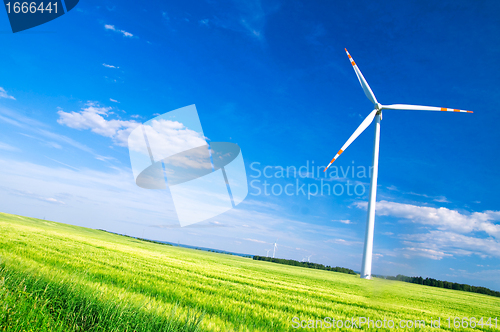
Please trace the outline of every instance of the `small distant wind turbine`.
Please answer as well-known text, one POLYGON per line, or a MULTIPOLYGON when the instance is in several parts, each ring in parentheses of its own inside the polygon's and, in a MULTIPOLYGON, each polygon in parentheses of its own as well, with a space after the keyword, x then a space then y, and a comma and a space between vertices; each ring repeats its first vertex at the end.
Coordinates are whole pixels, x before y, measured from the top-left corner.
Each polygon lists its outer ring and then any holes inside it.
POLYGON ((313 257, 313 254, 309 255, 311 256, 307 256, 309 257, 307 258, 309 263, 310 263, 310 259, 312 255, 313 257))
POLYGON ((273 258, 275 258, 275 253, 277 249, 278 244, 277 246, 277 244, 278 238, 274 244, 273 254, 273 258))
POLYGON ((272 249, 266 249, 267 253, 266 252, 266 257, 269 257, 269 251, 272 249))
POLYGON ((460 112, 467 113, 472 113, 472 111, 446 108, 414 105, 397 104, 391 105, 383 105, 379 103, 364 77, 346 48, 347 54, 365 94, 374 105, 374 109, 364 120, 338 152, 324 170, 324 173, 330 166, 345 150, 375 119, 375 133, 374 142, 372 175, 370 185, 367 223, 365 236, 363 256, 361 272, 361 278, 371 279, 371 272, 375 214, 376 194, 378 170, 379 149, 380 135, 380 122, 382 118, 382 110, 411 110, 434 111, 460 112))

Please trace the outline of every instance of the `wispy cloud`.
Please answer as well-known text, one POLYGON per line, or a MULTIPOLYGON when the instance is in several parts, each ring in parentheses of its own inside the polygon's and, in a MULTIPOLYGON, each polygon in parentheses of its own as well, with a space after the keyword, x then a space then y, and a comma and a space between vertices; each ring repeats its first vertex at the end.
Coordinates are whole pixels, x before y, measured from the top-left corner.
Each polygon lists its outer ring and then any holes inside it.
POLYGON ((64 135, 61 135, 47 130, 39 129, 38 132, 46 137, 50 138, 57 141, 62 142, 81 150, 90 153, 94 154, 94 151, 89 147, 81 143, 76 141, 71 138, 64 135))
MULTIPOLYGON (((453 272, 453 274, 447 276, 453 277, 457 277, 457 276, 475 280, 481 280, 498 282, 498 277, 500 274, 500 270, 498 269, 496 269, 491 270, 484 270, 473 272, 471 272, 463 270, 458 270, 457 272, 453 272)), ((479 267, 485 267, 482 265, 476 265, 479 267)), ((450 270, 454 271, 455 270, 450 268, 450 270)))
POLYGON ((118 68, 120 67, 111 65, 104 63, 103 63, 103 66, 107 68, 120 69, 118 68))
POLYGON ((325 27, 321 24, 316 24, 306 36, 306 40, 313 45, 317 46, 321 46, 323 45, 320 41, 321 37, 325 36, 326 32, 325 27))
POLYGON ((16 152, 14 151, 19 151, 21 150, 16 147, 12 146, 6 143, 0 142, 0 150, 11 151, 16 152))
POLYGON ((77 171, 81 171, 77 168, 62 162, 46 156, 46 158, 53 161, 57 163, 65 166, 75 170, 77 171))
POLYGON ((49 127, 45 124, 30 117, 28 117, 22 114, 0 106, 0 112, 3 116, 0 116, 0 120, 1 120, 15 126, 26 129, 33 130, 33 128, 45 128, 49 127))
POLYGON ((233 6, 230 6, 231 12, 223 12, 216 16, 199 20, 198 24, 205 27, 212 26, 244 33, 256 40, 263 41, 265 40, 264 33, 267 18, 270 14, 278 9, 277 5, 271 5, 267 2, 265 7, 260 0, 255 1, 232 1, 233 6))
POLYGON ((15 100, 17 99, 7 93, 7 91, 2 87, 0 87, 0 98, 3 98, 15 100))
POLYGON ((114 99, 110 98, 109 100, 112 102, 116 103, 120 103, 120 102, 114 99))
POLYGON ((338 222, 349 225, 350 224, 352 224, 352 221, 345 219, 341 220, 332 220, 332 222, 338 222))
POLYGON ((94 154, 93 150, 87 146, 72 139, 66 136, 52 132, 46 129, 47 125, 36 120, 4 108, 0 108, 0 112, 4 115, 0 115, 0 121, 7 123, 50 139, 52 141, 46 141, 40 138, 23 133, 22 135, 42 141, 52 147, 59 148, 60 146, 56 143, 54 141, 67 144, 86 152, 94 154))
POLYGON ((133 34, 128 32, 124 30, 117 29, 114 25, 105 24, 104 27, 106 30, 110 30, 115 32, 120 33, 125 37, 134 37, 134 35, 133 34))
POLYGON ((423 197, 431 199, 436 202, 445 203, 450 203, 445 196, 429 196, 429 195, 412 192, 408 192, 406 193, 402 193, 405 194, 423 197))
POLYGON ((404 195, 409 195, 422 197, 427 198, 439 203, 450 203, 450 201, 444 196, 432 196, 424 194, 412 192, 406 192, 399 190, 396 186, 392 185, 390 186, 385 188, 388 189, 388 190, 398 192, 404 195))
POLYGON ((61 149, 62 147, 62 146, 55 142, 45 140, 41 138, 23 133, 21 133, 19 134, 42 142, 44 145, 58 149, 61 149))
POLYGON ((49 167, 28 162, 0 159, 2 189, 0 193, 0 199, 6 204, 11 204, 11 211, 20 213, 31 200, 41 202, 30 206, 30 214, 41 216, 46 215, 60 221, 69 220, 73 223, 77 223, 92 227, 109 229, 116 225, 116 230, 124 230, 123 222, 132 221, 139 221, 145 224, 153 220, 159 223, 175 215, 172 204, 165 198, 165 192, 143 190, 135 185, 130 170, 125 168, 108 171, 100 171, 89 169, 79 169, 55 160, 52 160, 63 166, 49 167), (68 215, 66 209, 47 209, 50 204, 60 204, 74 210, 68 215), (141 220, 140 215, 148 214, 148 218, 141 220))
POLYGON ((64 205, 65 203, 52 197, 48 197, 41 195, 39 195, 29 191, 10 189, 10 192, 15 195, 29 198, 38 200, 43 202, 47 202, 56 204, 60 204, 64 205))

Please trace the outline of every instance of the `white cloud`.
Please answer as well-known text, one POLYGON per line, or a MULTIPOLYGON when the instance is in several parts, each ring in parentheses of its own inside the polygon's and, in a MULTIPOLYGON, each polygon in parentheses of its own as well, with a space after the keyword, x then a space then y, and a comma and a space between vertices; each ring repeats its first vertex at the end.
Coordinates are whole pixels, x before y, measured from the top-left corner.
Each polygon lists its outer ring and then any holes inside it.
POLYGON ((65 203, 56 199, 52 198, 45 198, 46 201, 53 203, 61 204, 65 204, 65 203))
POLYGON ((432 259, 440 259, 444 257, 448 257, 453 255, 462 256, 468 256, 475 254, 484 257, 491 256, 496 257, 500 257, 500 243, 492 238, 479 238, 448 231, 434 230, 424 234, 411 234, 399 235, 406 247, 403 251, 412 251, 418 255, 424 256, 425 250, 432 250, 427 252, 427 254, 436 257, 432 259))
MULTIPOLYGON (((204 138, 201 134, 187 128, 182 123, 175 121, 161 119, 152 121, 150 126, 143 127, 147 134, 149 145, 157 161, 169 156, 175 156, 170 158, 169 164, 178 167, 187 167, 199 169, 211 169, 212 167, 209 156, 208 150, 197 150, 189 155, 176 155, 180 152, 188 150, 195 147, 206 146, 208 147, 204 138)), ((59 116, 58 123, 74 129, 89 129, 93 132, 102 136, 111 138, 117 145, 126 147, 127 145, 132 151, 143 152, 144 137, 141 130, 137 135, 129 135, 139 124, 137 121, 128 121, 113 119, 109 120, 105 118, 110 114, 111 107, 104 107, 90 101, 80 112, 65 112, 61 110, 58 111, 59 116)))
POLYGON ((132 37, 135 36, 131 33, 127 32, 128 31, 118 29, 113 25, 106 24, 104 27, 105 27, 105 29, 120 33, 121 33, 126 37, 132 37))
MULTIPOLYGON (((162 119, 157 120, 155 119, 149 123, 151 124, 143 127, 145 131, 154 156, 156 160, 162 159, 169 156, 194 148, 207 145, 204 137, 199 133, 186 127, 181 122, 162 119)), ((141 134, 133 137, 142 140, 136 143, 132 137, 129 141, 129 147, 135 151, 141 151, 143 138, 141 134)))
POLYGON ((8 99, 17 100, 12 96, 8 95, 7 91, 2 87, 0 87, 0 98, 4 98, 8 99))
POLYGON ((353 223, 349 220, 331 220, 334 222, 339 222, 345 224, 351 224, 353 223))
POLYGON ((446 203, 450 203, 447 198, 443 196, 438 196, 440 197, 437 197, 433 199, 435 202, 446 203))
MULTIPOLYGON (((414 223, 433 226, 440 230, 450 230, 460 233, 483 232, 496 238, 500 238, 500 225, 492 222, 500 222, 500 211, 493 211, 475 212, 467 214, 446 208, 442 207, 438 208, 399 203, 384 201, 379 201, 376 207, 377 215, 384 216, 389 216, 408 220, 414 223)), ((365 208, 367 204, 364 202, 357 202, 354 206, 365 208)))
MULTIPOLYGON (((395 254, 399 253, 406 258, 417 256, 438 260, 448 257, 477 255, 481 257, 500 257, 500 211, 490 211, 466 213, 441 207, 437 208, 384 201, 379 201, 376 212, 378 216, 388 216, 418 224, 433 227, 428 233, 410 234, 399 234, 398 238, 402 240, 403 248, 395 249, 395 254)), ((367 204, 363 202, 356 202, 355 206, 366 209, 367 204)))
POLYGON ((59 116, 58 123, 76 129, 89 129, 93 132, 102 136, 109 137, 113 139, 118 146, 127 146, 127 140, 130 133, 138 124, 137 122, 112 119, 110 120, 105 119, 112 107, 102 107, 95 103, 90 102, 79 112, 65 112, 61 110, 58 111, 59 116))
POLYGON ((104 63, 103 62, 103 66, 107 68, 119 69, 119 67, 111 65, 104 63))
MULTIPOLYGON (((114 99, 110 98, 109 100, 112 102, 116 103, 120 103, 120 102, 114 99)), ((133 115, 132 117, 134 117, 133 115)))
POLYGON ((408 247, 401 250, 400 250, 405 258, 411 258, 414 256, 418 256, 428 258, 435 260, 440 260, 445 257, 452 257, 453 255, 443 252, 445 251, 433 250, 435 249, 422 248, 408 247))
POLYGON ((260 240, 248 238, 244 238, 243 240, 254 242, 259 243, 266 244, 267 242, 260 240))

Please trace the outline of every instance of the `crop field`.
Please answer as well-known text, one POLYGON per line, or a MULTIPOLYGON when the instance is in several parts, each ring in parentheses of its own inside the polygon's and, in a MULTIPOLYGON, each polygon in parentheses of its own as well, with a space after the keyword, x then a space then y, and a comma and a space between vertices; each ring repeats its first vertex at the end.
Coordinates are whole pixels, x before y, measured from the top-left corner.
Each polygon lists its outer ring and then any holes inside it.
MULTIPOLYGON (((153 243, 90 229, 30 218, 0 213, 0 331, 296 331, 292 318, 297 316, 296 322, 303 321, 303 327, 311 323, 307 320, 323 320, 326 316, 343 321, 364 316, 373 320, 393 320, 397 328, 401 321, 425 321, 425 328, 408 328, 408 330, 465 330, 453 327, 455 317, 467 317, 466 321, 500 317, 500 299, 484 295, 384 280, 362 280, 358 276, 277 264, 240 257, 153 243), (430 321, 439 319, 441 328, 430 327, 430 321)), ((476 325, 475 330, 500 331, 492 320, 492 327, 476 325)), ((364 324, 361 329, 381 330, 364 324)))

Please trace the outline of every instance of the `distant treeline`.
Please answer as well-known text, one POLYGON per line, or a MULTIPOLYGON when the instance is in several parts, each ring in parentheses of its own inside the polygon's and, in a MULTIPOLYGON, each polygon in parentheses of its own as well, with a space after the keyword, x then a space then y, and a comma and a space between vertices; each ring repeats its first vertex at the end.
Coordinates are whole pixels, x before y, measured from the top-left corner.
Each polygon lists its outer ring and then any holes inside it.
POLYGON ((118 233, 113 232, 102 229, 97 229, 97 230, 112 234, 126 237, 130 238, 147 242, 155 243, 156 244, 172 246, 172 244, 158 241, 146 239, 141 238, 118 233))
POLYGON ((395 277, 393 276, 376 276, 382 278, 389 280, 396 280, 405 282, 418 284, 425 285, 429 286, 463 291, 483 294, 498 297, 500 297, 500 292, 491 290, 487 288, 483 287, 472 286, 470 285, 451 282, 438 280, 432 278, 412 277, 405 276, 400 274, 395 277))
POLYGON ((253 256, 253 260, 260 260, 272 262, 287 265, 298 266, 308 268, 324 270, 349 274, 356 275, 356 272, 350 269, 341 267, 335 267, 325 266, 321 264, 306 262, 301 262, 293 260, 267 257, 259 256, 253 256))

